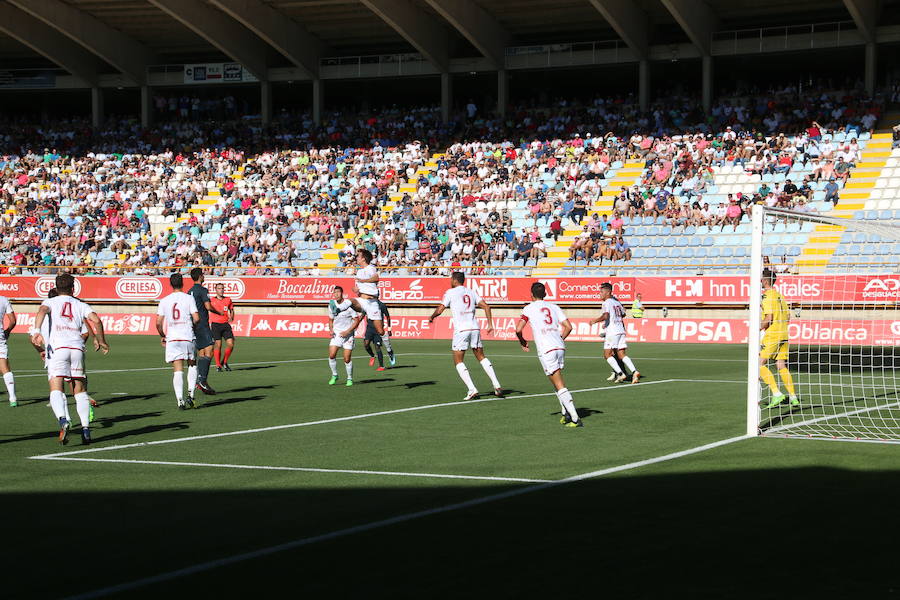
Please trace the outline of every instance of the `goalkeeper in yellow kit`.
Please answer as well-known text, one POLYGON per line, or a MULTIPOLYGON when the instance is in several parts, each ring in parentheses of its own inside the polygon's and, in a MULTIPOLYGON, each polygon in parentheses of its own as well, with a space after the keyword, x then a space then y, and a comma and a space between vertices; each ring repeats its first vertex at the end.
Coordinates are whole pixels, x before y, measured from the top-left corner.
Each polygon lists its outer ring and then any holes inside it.
POLYGON ((765 408, 772 408, 782 403, 786 397, 781 391, 772 372, 766 365, 771 358, 775 359, 781 381, 788 392, 791 405, 799 405, 792 378, 786 363, 789 351, 788 327, 790 319, 789 307, 774 285, 776 274, 769 269, 764 269, 762 276, 763 295, 761 328, 764 332, 762 339, 762 348, 760 352, 760 377, 769 387, 772 393, 772 398, 765 408))

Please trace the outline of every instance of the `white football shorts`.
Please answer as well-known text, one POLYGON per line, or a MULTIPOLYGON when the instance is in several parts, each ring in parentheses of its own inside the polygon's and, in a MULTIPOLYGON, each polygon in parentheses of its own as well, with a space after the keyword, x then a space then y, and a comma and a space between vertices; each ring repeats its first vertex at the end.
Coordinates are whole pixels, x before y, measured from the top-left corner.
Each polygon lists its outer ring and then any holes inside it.
POLYGON ((623 349, 627 348, 626 337, 626 333, 612 334, 608 333, 604 340, 604 349, 623 349))
POLYGON ((457 331, 455 329, 453 333, 451 349, 454 351, 464 351, 469 349, 482 348, 483 346, 479 329, 457 331))
POLYGON ((177 360, 194 360, 196 355, 195 345, 194 341, 176 340, 166 342, 165 351, 165 362, 171 363, 177 360))
POLYGON ((47 363, 48 378, 61 377, 69 379, 82 379, 85 377, 84 366, 84 351, 79 349, 71 348, 60 348, 48 353, 47 363))
POLYGON ((371 321, 379 321, 384 320, 377 301, 373 299, 359 297, 357 299, 360 305, 363 309, 367 318, 371 321))
POLYGON ((346 350, 353 350, 355 343, 355 332, 346 337, 343 337, 337 334, 333 335, 329 343, 329 346, 334 346, 342 348, 346 350))
POLYGON ((554 349, 538 356, 546 376, 552 375, 555 372, 564 368, 564 363, 565 349, 554 349))

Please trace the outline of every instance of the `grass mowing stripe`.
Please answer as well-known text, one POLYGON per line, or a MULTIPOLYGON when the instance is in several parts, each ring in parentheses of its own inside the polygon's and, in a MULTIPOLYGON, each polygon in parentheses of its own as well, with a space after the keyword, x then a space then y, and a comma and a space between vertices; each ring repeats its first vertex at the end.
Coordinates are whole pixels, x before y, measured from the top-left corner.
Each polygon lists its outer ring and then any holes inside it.
POLYGON ((47 460, 116 463, 150 465, 203 467, 260 470, 307 472, 393 476, 406 477, 475 480, 506 482, 542 483, 552 481, 543 479, 468 475, 406 472, 347 469, 334 469, 303 467, 291 467, 260 465, 249 465, 191 462, 123 459, 109 459, 59 456, 47 460))
MULTIPOLYGON (((409 407, 314 421, 280 425, 227 432, 128 444, 32 456, 28 458, 39 460, 82 454, 174 443, 280 430, 355 420, 379 416, 403 413, 437 408, 498 401, 552 396, 556 396, 555 392, 513 396, 484 398, 465 401, 458 401, 409 407)), ((620 389, 630 389, 642 386, 646 386, 677 382, 679 380, 668 379, 614 387, 609 386, 570 390, 571 394, 594 391, 606 391, 620 389)))
POLYGON ((128 591, 238 563, 259 558, 325 541, 365 532, 434 515, 468 508, 566 484, 643 467, 684 457, 720 447, 751 438, 745 435, 726 439, 657 457, 578 475, 563 479, 524 487, 457 503, 410 513, 293 541, 199 564, 193 566, 71 596, 68 600, 89 600, 128 591))

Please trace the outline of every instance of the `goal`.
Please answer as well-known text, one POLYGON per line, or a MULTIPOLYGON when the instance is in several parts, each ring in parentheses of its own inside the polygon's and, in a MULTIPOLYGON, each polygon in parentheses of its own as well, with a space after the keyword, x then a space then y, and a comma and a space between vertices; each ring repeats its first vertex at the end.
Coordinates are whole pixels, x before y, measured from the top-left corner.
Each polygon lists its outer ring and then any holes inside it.
POLYGON ((900 362, 900 222, 888 218, 875 221, 854 220, 754 206, 752 217, 752 239, 749 296, 747 434, 753 435, 875 442, 900 443, 900 400, 897 370, 900 362), (767 330, 760 331, 766 314, 783 314, 784 305, 770 304, 779 298, 769 292, 765 314, 760 300, 767 287, 774 287, 787 304, 789 320, 779 319, 767 330), (763 272, 775 271, 774 283, 764 283, 763 272), (782 331, 787 331, 787 346, 781 344, 782 331))

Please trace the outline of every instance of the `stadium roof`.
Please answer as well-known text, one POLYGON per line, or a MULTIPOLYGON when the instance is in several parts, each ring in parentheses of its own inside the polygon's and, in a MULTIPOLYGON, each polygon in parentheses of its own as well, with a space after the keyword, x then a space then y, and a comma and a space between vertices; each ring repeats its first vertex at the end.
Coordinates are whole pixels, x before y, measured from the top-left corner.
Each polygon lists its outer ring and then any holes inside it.
POLYGON ((295 67, 314 78, 322 58, 362 55, 419 53, 442 71, 451 60, 473 58, 498 66, 509 46, 620 40, 636 53, 646 55, 650 44, 693 44, 702 50, 714 32, 843 21, 869 41, 875 41, 875 26, 900 24, 900 0, 629 0, 358 0, 0 0, 0 62, 7 68, 61 68, 88 78, 121 72, 139 84, 149 65, 236 61, 262 79, 270 68, 295 67))

